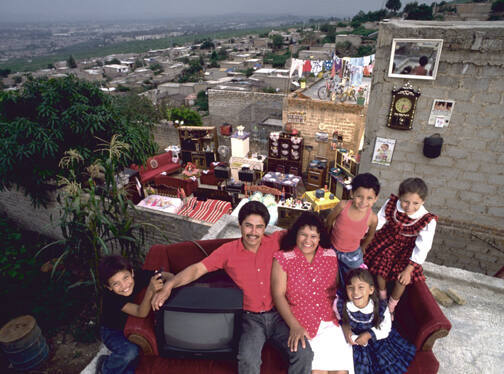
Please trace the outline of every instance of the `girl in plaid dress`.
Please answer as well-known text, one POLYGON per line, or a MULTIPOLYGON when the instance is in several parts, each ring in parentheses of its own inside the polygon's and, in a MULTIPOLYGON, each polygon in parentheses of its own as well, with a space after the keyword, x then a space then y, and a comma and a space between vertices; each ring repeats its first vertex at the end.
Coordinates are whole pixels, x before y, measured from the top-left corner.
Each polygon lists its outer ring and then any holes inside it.
POLYGON ((399 185, 399 197, 392 194, 378 213, 378 219, 377 232, 364 257, 364 261, 373 275, 377 276, 380 299, 387 300, 386 281, 394 281, 394 287, 388 305, 390 312, 393 316, 395 308, 407 285, 416 281, 425 280, 421 266, 425 260, 431 248, 436 226, 437 216, 428 212, 423 205, 428 192, 425 182, 419 178, 408 178, 399 185))
POLYGON ((400 336, 398 332, 392 327, 391 316, 385 300, 379 300, 374 284, 373 277, 367 269, 352 269, 346 278, 346 291, 339 290, 333 305, 337 318, 341 321, 346 340, 352 345, 353 349, 354 366, 356 374, 398 374, 405 373, 414 357, 416 350, 415 346, 400 336))

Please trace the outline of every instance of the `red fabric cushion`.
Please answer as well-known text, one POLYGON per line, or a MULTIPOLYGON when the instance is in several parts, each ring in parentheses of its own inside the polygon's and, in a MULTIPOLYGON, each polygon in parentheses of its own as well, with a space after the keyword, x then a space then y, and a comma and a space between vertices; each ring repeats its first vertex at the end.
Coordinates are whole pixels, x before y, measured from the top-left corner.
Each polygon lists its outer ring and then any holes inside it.
POLYGON ((439 367, 439 363, 432 351, 417 351, 415 356, 413 360, 408 368, 407 374, 437 374, 439 367))

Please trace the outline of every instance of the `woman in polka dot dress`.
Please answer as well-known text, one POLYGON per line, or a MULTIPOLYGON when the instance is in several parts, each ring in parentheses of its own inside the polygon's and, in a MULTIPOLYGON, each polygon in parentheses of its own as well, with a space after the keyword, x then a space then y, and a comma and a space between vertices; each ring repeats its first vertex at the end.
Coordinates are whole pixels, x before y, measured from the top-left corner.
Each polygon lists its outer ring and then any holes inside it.
POLYGON ((353 373, 353 359, 351 346, 346 342, 342 329, 339 325, 332 307, 337 284, 338 267, 336 253, 330 248, 330 239, 320 219, 314 214, 310 212, 304 212, 283 237, 281 244, 282 250, 275 253, 272 270, 272 293, 275 305, 278 311, 290 328, 290 334, 287 343, 292 351, 296 351, 299 343, 305 348, 308 340, 314 353, 314 358, 312 364, 312 374, 336 373, 353 373))

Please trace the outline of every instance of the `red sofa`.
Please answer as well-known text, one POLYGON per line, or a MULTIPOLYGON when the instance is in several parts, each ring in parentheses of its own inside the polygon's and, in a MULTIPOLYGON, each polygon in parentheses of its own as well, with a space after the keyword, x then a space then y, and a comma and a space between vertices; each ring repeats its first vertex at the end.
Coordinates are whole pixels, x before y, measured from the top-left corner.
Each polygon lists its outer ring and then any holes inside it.
MULTIPOLYGON (((419 282, 407 288, 395 312, 398 329, 405 338, 414 343, 417 348, 417 352, 413 361, 408 370, 409 374, 423 374, 438 373, 439 363, 431 350, 436 339, 446 336, 451 328, 451 324, 444 315, 424 282, 419 282)), ((172 359, 160 357, 155 337, 153 312, 145 319, 129 317, 124 331, 129 340, 139 345, 143 351, 136 373, 145 374, 161 373, 166 374, 233 374, 237 373, 237 366, 235 361, 200 360, 192 359, 172 359)), ((144 264, 144 269, 154 270, 163 267, 165 271, 177 273, 191 264, 202 260, 206 255, 192 242, 183 242, 170 245, 155 245, 150 248, 144 264)), ((262 352, 262 363, 261 374, 287 374, 287 364, 277 350, 267 343, 262 352)), ((230 239, 215 239, 213 240, 198 241, 208 254, 230 239)))
POLYGON ((169 151, 164 153, 154 156, 148 159, 145 166, 138 166, 134 164, 131 165, 130 168, 139 171, 141 182, 142 184, 152 180, 156 176, 164 172, 171 174, 178 171, 181 168, 179 163, 172 162, 172 155, 171 151, 169 151))
POLYGON ((166 175, 156 175, 153 180, 153 181, 156 186, 160 186, 162 185, 177 188, 183 188, 186 195, 187 196, 191 195, 198 187, 198 181, 190 178, 186 179, 177 178, 166 175))

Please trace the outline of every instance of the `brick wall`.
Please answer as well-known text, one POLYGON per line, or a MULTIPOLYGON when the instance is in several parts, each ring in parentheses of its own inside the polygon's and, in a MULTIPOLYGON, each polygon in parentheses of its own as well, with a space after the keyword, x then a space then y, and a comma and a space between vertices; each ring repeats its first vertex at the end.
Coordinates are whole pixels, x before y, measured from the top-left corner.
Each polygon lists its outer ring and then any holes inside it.
POLYGON ((398 185, 403 179, 414 176, 423 178, 431 189, 426 201, 427 209, 440 216, 440 223, 433 248, 428 259, 435 262, 490 274, 503 265, 504 237, 504 131, 502 119, 504 115, 504 53, 504 28, 502 22, 446 22, 392 21, 381 24, 377 43, 376 60, 367 116, 364 148, 361 159, 360 172, 369 171, 378 177, 382 185, 382 192, 376 205, 380 206, 391 192, 397 193, 398 185), (410 80, 414 87, 422 91, 418 100, 412 131, 403 131, 386 128, 386 122, 391 100, 391 90, 404 84, 407 80, 387 77, 391 46, 393 38, 444 39, 437 77, 433 80, 410 80), (449 127, 435 128, 427 123, 434 99, 454 100, 455 104, 449 127), (391 165, 387 167, 370 163, 376 136, 397 139, 391 165), (424 138, 438 132, 445 139, 440 157, 433 159, 425 157, 422 152, 424 138), (488 240, 482 241, 471 233, 477 233, 488 240))

